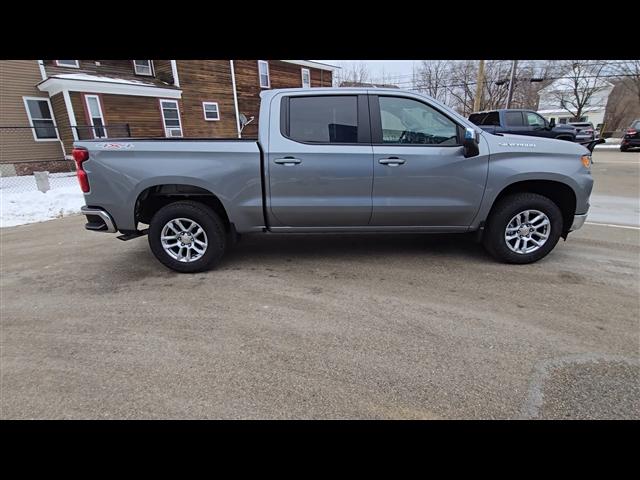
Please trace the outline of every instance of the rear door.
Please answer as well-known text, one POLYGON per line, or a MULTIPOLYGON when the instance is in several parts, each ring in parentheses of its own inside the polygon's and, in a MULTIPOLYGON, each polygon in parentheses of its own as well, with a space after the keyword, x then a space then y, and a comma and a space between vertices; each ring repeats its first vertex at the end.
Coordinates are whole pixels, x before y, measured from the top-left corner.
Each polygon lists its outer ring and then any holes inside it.
POLYGON ((463 128, 443 112, 421 99, 414 97, 370 95, 371 126, 374 155, 374 173, 372 226, 428 227, 434 229, 445 227, 448 231, 453 227, 466 229, 478 211, 485 187, 488 165, 488 149, 482 143, 479 156, 464 158, 462 144, 463 128))
POLYGON ((370 136, 368 104, 366 95, 347 93, 320 94, 300 93, 275 98, 272 103, 267 160, 268 173, 270 221, 274 230, 280 227, 302 228, 367 226, 372 208, 371 194, 373 181, 373 155, 370 136))

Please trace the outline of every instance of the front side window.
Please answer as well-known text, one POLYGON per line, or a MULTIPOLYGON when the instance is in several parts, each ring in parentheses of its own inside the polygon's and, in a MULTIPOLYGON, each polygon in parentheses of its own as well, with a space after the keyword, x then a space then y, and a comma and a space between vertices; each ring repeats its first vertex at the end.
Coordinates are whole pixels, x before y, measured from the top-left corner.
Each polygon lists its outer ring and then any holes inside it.
POLYGON ((532 112, 526 112, 526 114, 525 114, 528 125, 532 127, 545 127, 545 123, 544 119, 540 116, 532 112))
POLYGON ((153 69, 151 60, 134 60, 134 70, 137 75, 152 76, 153 74, 153 69))
POLYGON ((310 88, 311 86, 310 74, 310 70, 305 68, 303 68, 302 70, 301 68, 302 86, 304 88, 310 88))
POLYGON ((270 88, 269 65, 267 61, 258 60, 259 78, 260 88, 270 88))
POLYGON ((79 68, 79 61, 77 60, 56 60, 56 64, 57 66, 75 68, 79 68))
POLYGON ((182 130, 178 106, 178 102, 175 100, 160 100, 163 122, 165 130, 165 136, 170 137, 182 137, 182 130))
POLYGON ((524 126, 523 115, 522 117, 522 112, 518 111, 513 112, 505 112, 504 115, 505 121, 505 125, 509 127, 519 127, 524 126))
POLYGON ((386 144, 419 144, 442 145, 458 145, 458 131, 457 124, 441 113, 426 104, 412 99, 395 97, 386 97, 379 97, 382 132, 382 142, 386 144))
POLYGON ((87 95, 85 96, 88 114, 94 138, 104 138, 107 136, 104 119, 98 95, 87 95))
POLYGON ((57 140, 58 138, 56 126, 52 114, 51 106, 48 99, 30 98, 23 98, 25 106, 30 124, 32 128, 34 139, 38 141, 57 140))
POLYGON ((203 102, 203 106, 204 116, 205 120, 210 121, 216 121, 220 120, 219 109, 217 102, 203 102))
POLYGON ((340 95, 336 96, 296 97, 289 97, 289 138, 300 142, 323 143, 358 143, 358 101, 357 96, 347 95, 340 95))

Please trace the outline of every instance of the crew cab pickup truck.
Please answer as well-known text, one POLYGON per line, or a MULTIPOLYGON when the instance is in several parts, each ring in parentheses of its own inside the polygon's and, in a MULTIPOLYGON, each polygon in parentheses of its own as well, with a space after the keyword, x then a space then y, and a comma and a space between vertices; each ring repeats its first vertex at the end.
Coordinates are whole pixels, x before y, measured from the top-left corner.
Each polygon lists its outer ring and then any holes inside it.
POLYGON ((474 232, 492 256, 507 263, 529 263, 543 258, 571 231, 581 227, 587 216, 592 185, 590 150, 578 144, 552 139, 487 133, 455 111, 429 97, 398 89, 334 88, 268 90, 261 93, 258 140, 166 139, 103 139, 75 142, 73 153, 86 204, 81 210, 87 219, 86 228, 98 232, 121 232, 123 241, 147 234, 151 251, 165 266, 180 272, 195 272, 214 267, 238 235, 251 233, 404 232, 474 232))
POLYGON ((472 113, 469 117, 470 121, 484 130, 493 133, 504 133, 557 139, 571 141, 575 142, 579 130, 574 126, 566 124, 564 125, 556 125, 554 118, 550 123, 535 111, 516 109, 502 109, 489 111, 472 113))

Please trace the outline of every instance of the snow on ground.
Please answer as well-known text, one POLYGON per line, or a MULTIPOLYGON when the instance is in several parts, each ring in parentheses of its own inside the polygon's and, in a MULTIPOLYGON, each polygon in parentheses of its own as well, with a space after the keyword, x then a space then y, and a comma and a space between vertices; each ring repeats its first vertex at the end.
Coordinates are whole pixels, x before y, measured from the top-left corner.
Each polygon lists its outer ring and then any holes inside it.
POLYGON ((85 204, 84 199, 77 180, 74 174, 50 174, 50 181, 51 189, 44 193, 37 190, 34 176, 6 177, 0 177, 0 228, 43 221, 81 212, 79 208, 85 204))

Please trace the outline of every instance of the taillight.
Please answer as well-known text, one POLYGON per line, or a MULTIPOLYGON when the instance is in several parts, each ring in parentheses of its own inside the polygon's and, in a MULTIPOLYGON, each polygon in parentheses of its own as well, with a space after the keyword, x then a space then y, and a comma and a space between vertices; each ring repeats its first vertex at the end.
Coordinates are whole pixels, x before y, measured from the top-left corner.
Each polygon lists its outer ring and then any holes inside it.
POLYGON ((634 135, 638 132, 635 129, 631 128, 629 130, 628 128, 626 133, 629 135, 634 135))
POLYGON ((76 164, 76 171, 80 186, 82 191, 86 193, 90 191, 89 181, 86 173, 83 168, 83 162, 89 158, 89 153, 87 149, 81 148, 73 148, 72 155, 76 164))

